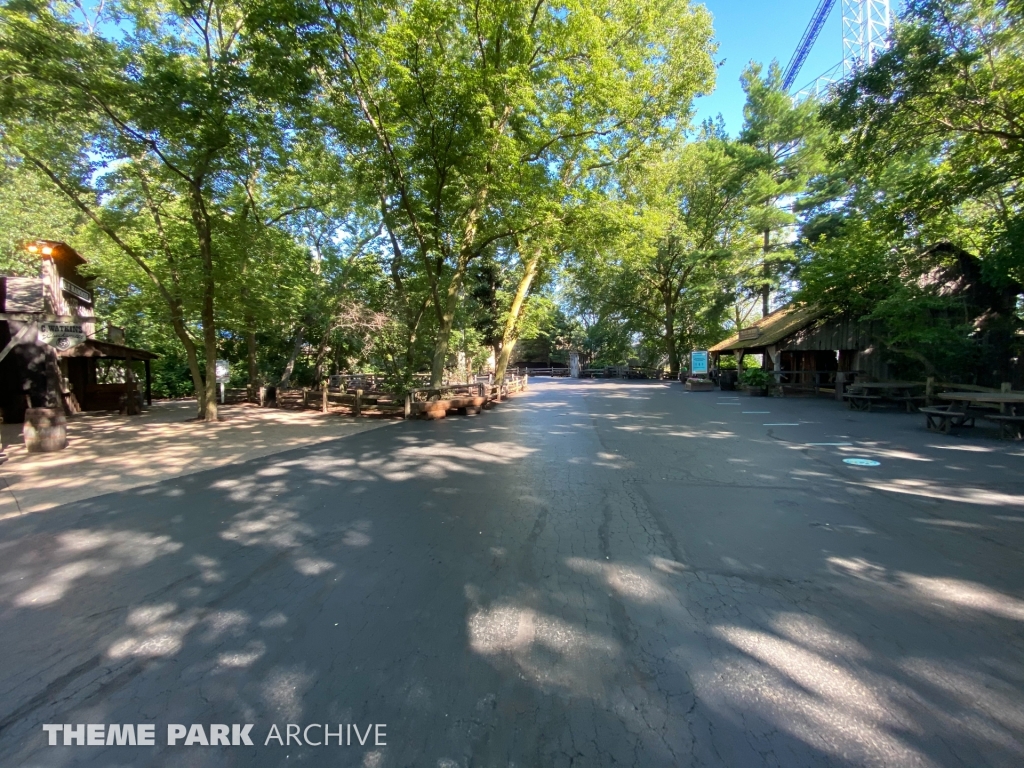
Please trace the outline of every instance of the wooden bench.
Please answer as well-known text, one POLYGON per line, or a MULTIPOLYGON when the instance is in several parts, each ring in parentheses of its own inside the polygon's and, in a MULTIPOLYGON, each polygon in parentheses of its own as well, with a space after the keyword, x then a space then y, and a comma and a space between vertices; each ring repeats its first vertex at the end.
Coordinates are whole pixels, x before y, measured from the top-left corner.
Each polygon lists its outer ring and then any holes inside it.
POLYGON ((1000 428, 1000 439, 1021 439, 1024 435, 1024 416, 1019 416, 999 414, 985 414, 983 418, 997 422, 1000 428))
POLYGON ((917 403, 924 403, 927 399, 923 396, 911 396, 895 396, 890 398, 892 401, 901 403, 905 406, 908 413, 913 413, 918 407, 917 403))
POLYGON ((853 410, 870 411, 873 401, 877 401, 883 399, 881 395, 872 395, 857 393, 848 393, 843 396, 848 402, 849 408, 853 410))
POLYGON ((926 428, 931 431, 938 431, 948 435, 951 427, 974 426, 975 417, 967 411, 958 411, 949 406, 933 406, 921 408, 920 412, 926 414, 926 428))

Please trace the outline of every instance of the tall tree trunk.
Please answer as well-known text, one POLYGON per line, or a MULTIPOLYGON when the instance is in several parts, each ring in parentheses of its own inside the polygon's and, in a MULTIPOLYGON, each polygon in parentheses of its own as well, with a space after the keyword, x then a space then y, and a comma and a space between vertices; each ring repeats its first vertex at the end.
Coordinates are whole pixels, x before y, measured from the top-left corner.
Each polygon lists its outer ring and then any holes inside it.
POLYGON ((668 359, 670 371, 670 376, 673 380, 679 375, 679 358, 674 331, 674 318, 667 316, 665 326, 665 343, 668 359))
POLYGON ((217 338, 215 322, 215 282, 213 273, 212 234, 202 195, 200 183, 195 182, 192 189, 191 202, 191 214, 198 241, 202 267, 203 287, 201 311, 200 315, 203 329, 203 343, 205 358, 204 396, 205 402, 201 404, 200 420, 209 422, 218 420, 218 406, 216 394, 216 376, 217 338))
MULTIPOLYGON (((438 330, 431 367, 431 388, 438 388, 442 385, 445 364, 458 300, 461 293, 465 275, 470 261, 475 255, 473 247, 478 228, 478 219, 488 196, 489 190, 486 186, 478 190, 473 206, 468 211, 455 269, 444 298, 443 306, 438 306, 438 297, 435 289, 435 306, 438 317, 438 330)), ((441 270, 439 267, 433 276, 435 281, 441 279, 441 270)))
POLYGON ((299 325, 295 332, 292 350, 281 377, 277 386, 283 388, 287 386, 293 371, 295 362, 300 351, 304 338, 304 325, 299 325))
POLYGON ((415 351, 415 347, 418 337, 419 328, 427 308, 429 298, 425 297, 421 302, 417 310, 413 313, 408 306, 406 314, 407 318, 406 324, 407 336, 405 355, 405 369, 402 377, 411 382, 412 380, 415 351))
POLYGON ((764 281, 762 289, 762 316, 768 316, 770 309, 770 292, 771 288, 770 279, 770 269, 768 261, 768 255, 770 244, 770 230, 765 230, 763 234, 763 251, 762 274, 764 281))
POLYGON ((443 383, 444 370, 459 297, 461 293, 465 275, 469 260, 469 254, 460 254, 456 268, 444 297, 444 302, 438 317, 438 328, 431 365, 431 388, 440 388, 443 383))
POLYGON ((194 341, 187 331, 181 316, 180 303, 176 302, 171 303, 172 317, 172 326, 177 336, 181 340, 186 351, 186 357, 197 399, 197 417, 202 418, 205 411, 206 392, 202 373, 199 365, 198 352, 194 341))
POLYGON ((670 371, 670 375, 673 379, 677 377, 679 372, 679 355, 676 342, 675 331, 675 305, 676 295, 671 284, 661 287, 662 298, 664 305, 664 335, 665 349, 668 359, 670 371))
POLYGON ((517 340, 519 320, 529 291, 538 271, 541 254, 539 248, 526 262, 524 272, 520 280, 506 319, 503 331, 501 351, 496 360, 495 382, 499 385, 503 382, 506 370, 517 340))
POLYGON ((324 333, 318 348, 315 360, 314 381, 318 383, 325 379, 325 365, 331 336, 335 328, 333 320, 328 323, 327 328, 324 333))
POLYGON ((255 333, 251 328, 245 333, 247 352, 247 370, 248 384, 250 392, 255 393, 258 388, 258 371, 255 333))
POLYGON ((444 307, 439 318, 439 322, 431 364, 431 388, 439 388, 443 385, 444 371, 454 319, 455 312, 459 290, 456 286, 456 281, 453 275, 453 279, 446 294, 444 307))

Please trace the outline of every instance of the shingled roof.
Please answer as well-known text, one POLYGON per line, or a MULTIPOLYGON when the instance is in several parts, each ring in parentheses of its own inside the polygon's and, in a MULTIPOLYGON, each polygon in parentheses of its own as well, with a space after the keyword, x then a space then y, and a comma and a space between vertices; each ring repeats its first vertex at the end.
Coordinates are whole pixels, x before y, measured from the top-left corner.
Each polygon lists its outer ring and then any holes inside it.
POLYGON ((791 335, 810 326, 825 314, 824 310, 815 307, 803 306, 798 307, 791 304, 781 308, 760 319, 743 330, 710 348, 711 353, 760 348, 774 345, 791 335))

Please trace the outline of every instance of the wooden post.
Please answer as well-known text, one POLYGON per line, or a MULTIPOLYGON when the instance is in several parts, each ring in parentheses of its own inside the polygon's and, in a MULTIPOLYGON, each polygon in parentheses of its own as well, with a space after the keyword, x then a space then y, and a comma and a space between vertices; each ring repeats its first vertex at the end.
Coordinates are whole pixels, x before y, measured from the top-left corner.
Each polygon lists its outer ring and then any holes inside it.
POLYGON ((263 407, 265 403, 266 388, 263 386, 259 386, 257 394, 257 401, 259 406, 263 407))
POLYGON ((411 407, 412 397, 411 393, 406 393, 404 400, 404 407, 403 418, 408 420, 411 416, 411 407))
POLYGON ((132 368, 132 359, 130 353, 127 352, 125 360, 125 388, 126 396, 125 411, 127 415, 137 415, 139 413, 134 395, 134 380, 132 368))
POLYGON ((1012 382, 1001 382, 1001 392, 1008 393, 1012 391, 1012 382))
POLYGON ((328 388, 327 381, 324 381, 321 388, 322 392, 322 403, 321 405, 322 413, 329 413, 328 388))
POLYGON ((355 389, 355 395, 353 409, 353 414, 356 418, 361 415, 361 411, 363 391, 362 389, 355 389))
POLYGON ((935 381, 935 379, 932 375, 926 378, 926 392, 925 397, 927 406, 931 406, 933 401, 935 381))
POLYGON ((145 386, 145 393, 147 406, 152 406, 151 374, 151 367, 150 360, 146 359, 144 363, 146 383, 145 386))
POLYGON ((302 407, 305 408, 308 406, 308 390, 305 386, 302 389, 302 407))

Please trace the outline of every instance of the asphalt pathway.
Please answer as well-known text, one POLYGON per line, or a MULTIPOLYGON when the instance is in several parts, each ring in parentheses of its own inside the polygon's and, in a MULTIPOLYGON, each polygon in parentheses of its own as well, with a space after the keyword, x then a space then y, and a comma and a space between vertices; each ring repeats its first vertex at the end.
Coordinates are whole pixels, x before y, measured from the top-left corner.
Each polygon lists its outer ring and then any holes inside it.
POLYGON ((478 417, 402 424, 0 522, 0 766, 724 766, 1020 766, 1024 760, 1024 447, 979 434, 948 438, 925 432, 921 415, 849 412, 833 402, 683 392, 677 383, 534 381, 529 393, 478 417), (155 746, 77 746, 49 745, 43 724, 66 724, 154 724, 155 746), (203 746, 217 724, 246 726, 253 746, 203 746), (363 734, 323 746, 323 724, 363 734), (167 745, 168 726, 178 723, 194 743, 167 745), (879 462, 875 467, 843 463, 850 458, 879 462))

